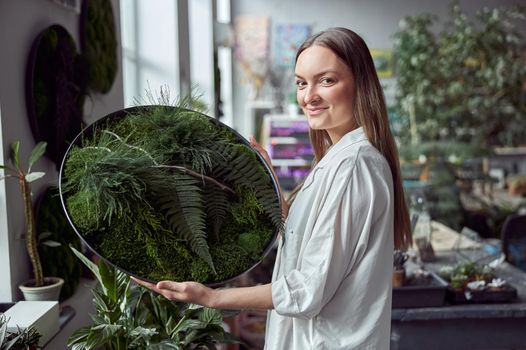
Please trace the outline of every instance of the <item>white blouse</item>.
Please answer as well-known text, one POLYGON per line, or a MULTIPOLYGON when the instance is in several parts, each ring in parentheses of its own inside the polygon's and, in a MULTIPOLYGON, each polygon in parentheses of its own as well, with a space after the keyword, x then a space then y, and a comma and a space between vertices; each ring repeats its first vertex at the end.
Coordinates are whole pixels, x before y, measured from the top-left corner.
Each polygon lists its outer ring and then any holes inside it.
POLYGON ((390 339, 392 266, 393 262, 393 188, 391 171, 386 160, 368 141, 362 128, 358 128, 345 135, 331 148, 309 175, 289 211, 284 236, 279 243, 272 281, 272 294, 274 310, 269 311, 266 330, 265 349, 270 350, 389 349, 390 339))

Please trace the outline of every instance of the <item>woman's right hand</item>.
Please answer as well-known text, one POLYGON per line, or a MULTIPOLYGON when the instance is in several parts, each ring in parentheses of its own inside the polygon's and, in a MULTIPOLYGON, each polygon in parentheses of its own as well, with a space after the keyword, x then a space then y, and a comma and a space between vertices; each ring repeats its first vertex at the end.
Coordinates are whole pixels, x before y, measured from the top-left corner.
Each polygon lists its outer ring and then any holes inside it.
POLYGON ((132 277, 135 282, 161 295, 170 300, 196 304, 208 307, 214 307, 214 300, 215 290, 208 287, 200 283, 194 282, 185 282, 163 281, 156 284, 151 283, 132 277))
POLYGON ((277 183, 281 199, 282 214, 284 219, 287 218, 289 206, 283 195, 283 193, 276 174, 272 165, 272 163, 267 151, 259 144, 252 135, 249 140, 251 145, 263 158, 271 170, 274 177, 277 183))

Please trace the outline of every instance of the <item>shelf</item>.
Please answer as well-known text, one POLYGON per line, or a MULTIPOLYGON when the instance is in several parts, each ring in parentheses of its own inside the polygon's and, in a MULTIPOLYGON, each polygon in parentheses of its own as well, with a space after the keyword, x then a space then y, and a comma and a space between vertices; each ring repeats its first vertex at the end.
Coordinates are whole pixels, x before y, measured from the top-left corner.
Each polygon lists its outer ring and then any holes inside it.
POLYGON ((274 167, 293 166, 310 166, 313 162, 308 160, 302 159, 274 159, 273 158, 272 163, 274 167))

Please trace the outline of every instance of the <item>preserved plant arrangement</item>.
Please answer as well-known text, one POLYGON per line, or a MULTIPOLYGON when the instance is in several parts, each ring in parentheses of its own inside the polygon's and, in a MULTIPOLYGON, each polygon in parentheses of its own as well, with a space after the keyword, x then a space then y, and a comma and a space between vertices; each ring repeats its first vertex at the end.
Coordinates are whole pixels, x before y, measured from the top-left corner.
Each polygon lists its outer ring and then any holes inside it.
POLYGON ((204 114, 180 107, 151 105, 131 108, 115 112, 93 124, 77 137, 65 156, 61 170, 60 191, 67 215, 77 232, 91 248, 108 261, 131 274, 152 281, 168 279, 177 281, 192 280, 207 283, 226 281, 250 269, 265 255, 282 226, 279 192, 271 173, 261 157, 236 132, 204 114))

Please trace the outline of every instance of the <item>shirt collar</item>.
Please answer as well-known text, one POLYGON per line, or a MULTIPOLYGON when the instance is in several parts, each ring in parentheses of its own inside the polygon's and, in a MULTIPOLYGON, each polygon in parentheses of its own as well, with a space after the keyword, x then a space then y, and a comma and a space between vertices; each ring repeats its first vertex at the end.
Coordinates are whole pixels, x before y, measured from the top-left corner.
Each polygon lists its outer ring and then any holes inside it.
POLYGON ((354 143, 365 140, 368 140, 365 134, 363 127, 359 127, 344 135, 337 143, 330 146, 326 154, 319 163, 320 165, 328 161, 343 148, 354 143))

